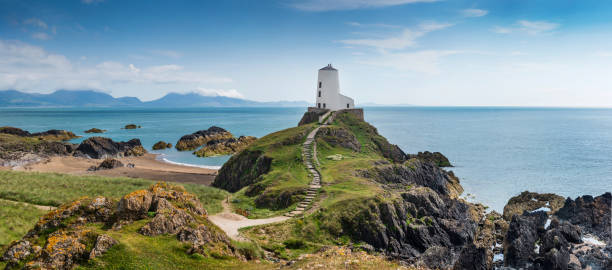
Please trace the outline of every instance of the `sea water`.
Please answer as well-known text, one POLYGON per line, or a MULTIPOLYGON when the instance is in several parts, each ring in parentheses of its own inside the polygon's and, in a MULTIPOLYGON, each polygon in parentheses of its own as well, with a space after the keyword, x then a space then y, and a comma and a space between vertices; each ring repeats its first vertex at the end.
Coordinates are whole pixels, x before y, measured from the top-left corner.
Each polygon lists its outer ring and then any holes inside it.
MULTIPOLYGON (((427 150, 443 152, 456 167, 451 168, 460 179, 466 193, 473 200, 481 202, 500 212, 509 198, 523 191, 548 192, 574 197, 585 194, 598 195, 612 190, 612 109, 520 108, 447 107, 366 107, 365 119, 378 128, 380 133, 409 154, 427 150)), ((260 137, 275 131, 295 126, 306 108, 187 108, 181 109, 107 108, 85 109, 80 108, 10 109, 0 109, 0 126, 14 126, 33 132, 55 129, 70 130, 83 137, 73 141, 78 142, 90 136, 103 136, 122 141, 138 137, 148 151, 159 139, 174 144, 182 136, 215 125, 227 129, 236 136, 245 135, 260 137), (86 134, 82 132, 93 127, 108 130, 102 134, 86 134), (121 127, 131 123, 141 125, 140 129, 126 130, 121 127)), ((159 158, 169 162, 217 168, 228 160, 228 156, 198 158, 189 151, 181 152, 171 149, 150 152, 160 154, 159 158)))

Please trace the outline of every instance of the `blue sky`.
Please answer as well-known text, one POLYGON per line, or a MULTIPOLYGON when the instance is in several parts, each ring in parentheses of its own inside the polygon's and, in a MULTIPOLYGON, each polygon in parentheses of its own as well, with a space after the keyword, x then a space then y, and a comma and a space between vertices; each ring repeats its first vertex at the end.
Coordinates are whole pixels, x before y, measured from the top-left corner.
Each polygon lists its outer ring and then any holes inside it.
POLYGON ((14 89, 32 92, 50 92, 57 89, 94 89, 110 93, 114 96, 135 96, 145 100, 158 98, 169 92, 197 92, 208 95, 223 95, 264 101, 279 100, 314 100, 317 69, 331 63, 340 70, 341 91, 361 103, 478 106, 612 106, 612 1, 497 1, 342 0, 198 1, 120 1, 112 0, 32 1, 0 0, 0 89, 14 89))

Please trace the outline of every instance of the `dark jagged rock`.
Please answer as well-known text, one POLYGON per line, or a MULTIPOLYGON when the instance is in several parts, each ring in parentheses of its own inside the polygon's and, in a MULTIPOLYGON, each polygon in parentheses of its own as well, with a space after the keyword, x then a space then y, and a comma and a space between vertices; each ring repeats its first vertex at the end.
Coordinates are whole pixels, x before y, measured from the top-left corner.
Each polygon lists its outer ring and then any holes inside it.
POLYGON ((455 262, 453 268, 455 270, 481 270, 492 269, 491 263, 488 257, 488 248, 484 247, 478 247, 474 244, 470 244, 463 249, 460 254, 458 258, 455 262))
POLYGON ((408 158, 414 158, 422 160, 427 161, 433 162, 435 164, 439 167, 453 167, 448 159, 448 158, 439 152, 432 152, 434 153, 427 151, 423 152, 419 152, 419 153, 415 155, 411 154, 407 155, 408 158))
POLYGON ((54 129, 42 132, 31 133, 27 131, 18 128, 5 126, 0 128, 0 134, 7 134, 14 135, 22 137, 29 137, 38 138, 43 140, 56 141, 65 141, 81 137, 72 132, 64 130, 60 130, 54 129))
POLYGON ((326 126, 328 127, 321 127, 317 133, 317 137, 323 140, 333 146, 339 146, 350 149, 358 153, 361 149, 361 145, 360 143, 352 132, 342 127, 326 126))
POLYGON ((127 142, 115 142, 109 138, 99 137, 90 137, 82 142, 76 149, 74 155, 77 156, 82 156, 96 159, 107 158, 115 158, 127 156, 140 156, 146 153, 146 151, 143 147, 139 139, 133 139, 127 142))
POLYGON ((19 128, 4 126, 5 127, 0 127, 0 133, 7 134, 8 134, 25 137, 31 135, 30 132, 23 130, 19 128))
POLYGON ((124 164, 118 160, 114 159, 105 159, 104 161, 100 163, 97 167, 95 166, 93 166, 87 170, 91 171, 104 170, 105 170, 117 168, 124 167, 124 164))
POLYGON ((217 140, 208 141, 205 146, 194 152, 195 155, 199 157, 204 157, 220 155, 228 155, 236 153, 241 151, 246 148, 258 138, 251 136, 241 136, 238 138, 231 138, 227 139, 217 140))
POLYGON ((562 208, 557 211, 556 216, 582 228, 583 228, 584 232, 593 234, 597 236, 601 239, 611 239, 611 215, 612 195, 609 191, 604 194, 596 197, 588 195, 579 197, 574 200, 567 198, 562 208))
POLYGON ((558 195, 549 193, 543 194, 536 193, 532 192, 525 191, 520 194, 511 198, 508 202, 504 207, 503 215, 505 219, 509 221, 515 214, 521 215, 525 211, 533 211, 540 208, 549 208, 551 213, 553 213, 563 206, 564 198, 558 195))
POLYGON ((180 151, 190 150, 194 150, 199 147, 209 142, 208 141, 229 139, 233 137, 231 133, 224 129, 216 126, 212 126, 206 130, 201 130, 188 135, 182 136, 176 144, 175 148, 180 151))
POLYGON ((272 163, 272 159, 266 156, 260 151, 252 151, 247 149, 230 158, 219 171, 212 185, 232 192, 238 191, 243 187, 257 182, 260 176, 268 172, 270 169, 272 163))
POLYGON ((107 131, 105 130, 104 130, 96 128, 92 128, 83 132, 88 133, 103 133, 107 131))
POLYGON ((163 141, 159 141, 153 145, 152 149, 155 150, 161 150, 169 148, 172 148, 172 144, 171 143, 167 143, 163 141))

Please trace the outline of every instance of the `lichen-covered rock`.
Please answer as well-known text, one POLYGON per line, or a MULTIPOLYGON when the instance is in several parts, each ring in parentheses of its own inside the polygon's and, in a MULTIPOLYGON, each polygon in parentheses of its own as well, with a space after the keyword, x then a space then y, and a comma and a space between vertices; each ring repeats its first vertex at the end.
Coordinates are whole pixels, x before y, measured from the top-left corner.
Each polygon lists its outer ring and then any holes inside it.
POLYGON ((185 211, 177 208, 173 206, 163 198, 158 199, 158 204, 165 204, 166 206, 162 208, 158 208, 155 212, 155 217, 148 223, 143 226, 139 231, 142 235, 153 236, 165 234, 175 234, 182 228, 195 221, 195 219, 185 211))
POLYGON ((32 247, 29 241, 25 240, 19 240, 19 241, 12 243, 10 247, 6 250, 2 257, 2 261, 8 262, 10 264, 15 264, 24 259, 28 257, 32 252, 32 247))
POLYGON ((206 226, 202 224, 194 228, 190 227, 183 227, 177 234, 177 239, 182 242, 190 243, 191 247, 187 252, 191 254, 196 253, 208 256, 212 251, 217 255, 235 257, 239 259, 245 259, 232 245, 228 237, 213 225, 206 226))
POLYGON ((89 129, 83 132, 86 133, 103 133, 107 131, 105 130, 104 130, 96 128, 93 128, 89 129))
POLYGON ((350 149, 358 153, 361 149, 361 143, 357 139, 353 133, 345 128, 341 127, 329 126, 321 127, 317 133, 317 137, 323 140, 333 146, 339 146, 350 149))
POLYGON ((159 141, 153 145, 152 149, 155 150, 162 150, 167 148, 171 148, 172 146, 172 144, 171 143, 167 143, 163 141, 159 141))
POLYGON ((87 246, 92 246, 97 237, 97 235, 91 231, 80 228, 76 228, 73 230, 61 230, 54 232, 49 235, 40 255, 36 256, 35 259, 27 263, 25 267, 32 269, 40 268, 45 269, 71 269, 76 264, 87 260, 89 256, 90 251, 87 250, 87 246))
POLYGON ((139 139, 133 139, 126 142, 115 142, 109 138, 99 137, 90 137, 82 142, 76 149, 74 155, 77 156, 82 156, 96 159, 107 158, 117 158, 127 156, 143 156, 146 152, 139 139))
POLYGON ((93 248, 89 254, 89 259, 91 259, 99 256, 103 254, 109 249, 113 246, 118 243, 116 240, 109 236, 105 234, 100 234, 102 235, 98 235, 93 248))
POLYGON ((230 158, 219 171, 212 185, 215 187, 221 188, 231 192, 239 191, 243 187, 257 182, 260 176, 268 172, 271 166, 272 158, 265 156, 262 151, 253 151, 246 149, 230 158))
POLYGON ((117 213, 122 219, 127 220, 137 220, 141 219, 146 218, 152 202, 153 198, 153 194, 148 190, 138 190, 126 195, 119 201, 117 209, 117 213))
POLYGON ((533 211, 541 208, 543 209, 547 208, 550 209, 549 212, 554 213, 563 206, 564 202, 564 198, 558 195, 549 193, 542 194, 531 192, 525 191, 520 194, 511 198, 508 202, 504 207, 503 215, 506 220, 510 221, 510 220, 514 214, 521 215, 525 211, 533 211))
POLYGON ((176 142, 175 148, 180 151, 193 150, 211 141, 216 140, 223 140, 232 138, 233 136, 230 132, 220 127, 213 126, 205 130, 201 130, 188 135, 183 136, 176 142))
POLYGON ((452 167, 452 165, 448 159, 448 158, 439 152, 432 152, 426 151, 424 152, 419 152, 415 155, 411 155, 411 154, 407 155, 407 158, 414 158, 422 160, 427 161, 433 162, 435 164, 439 167, 452 167))
POLYGON ((245 149, 252 143, 257 139, 252 136, 241 136, 238 138, 232 138, 220 140, 216 140, 208 141, 205 146, 194 152, 195 155, 199 157, 205 157, 221 155, 228 155, 236 153, 241 151, 245 149))

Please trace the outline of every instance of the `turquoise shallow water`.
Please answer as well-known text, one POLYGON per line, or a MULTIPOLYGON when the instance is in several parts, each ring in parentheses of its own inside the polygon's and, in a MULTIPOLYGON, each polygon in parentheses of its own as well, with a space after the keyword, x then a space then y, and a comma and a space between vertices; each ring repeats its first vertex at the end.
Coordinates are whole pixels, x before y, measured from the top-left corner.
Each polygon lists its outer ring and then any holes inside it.
MULTIPOLYGON (((380 133, 409 153, 427 150, 443 152, 456 167, 452 169, 460 178, 466 193, 475 194, 475 199, 499 211, 510 197, 526 190, 541 192, 550 192, 573 197, 585 194, 597 195, 612 190, 612 109, 478 108, 434 107, 373 107, 364 109, 366 120, 376 126, 380 133)), ((182 136, 215 125, 225 128, 237 136, 242 135, 262 136, 275 131, 296 125, 305 109, 299 108, 192 108, 182 109, 0 109, 0 125, 14 126, 34 132, 52 129, 66 129, 85 137, 95 135, 83 134, 84 130, 94 127, 109 130, 102 135, 117 140, 139 138, 148 150, 158 139, 174 143, 182 136), (120 128, 129 123, 141 125, 142 129, 124 130, 120 128)), ((153 151, 169 161, 204 166, 221 166, 229 157, 198 158, 187 152, 178 152, 172 149, 161 151, 153 151)))

